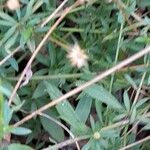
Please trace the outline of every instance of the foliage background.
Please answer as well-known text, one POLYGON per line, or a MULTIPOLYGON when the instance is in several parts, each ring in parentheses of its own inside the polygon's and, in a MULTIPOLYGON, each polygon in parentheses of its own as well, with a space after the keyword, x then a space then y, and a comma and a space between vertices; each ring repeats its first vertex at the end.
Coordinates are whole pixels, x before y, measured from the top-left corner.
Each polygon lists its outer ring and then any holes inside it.
MULTIPOLYGON (((150 127, 148 111, 150 107, 149 100, 149 85, 150 81, 149 72, 149 55, 136 61, 130 66, 123 68, 114 74, 86 89, 67 100, 45 111, 41 114, 24 123, 21 127, 14 128, 10 126, 19 121, 30 113, 34 111, 82 84, 91 79, 101 72, 110 68, 116 64, 149 45, 150 41, 149 31, 150 23, 150 0, 121 0, 126 6, 125 10, 122 7, 120 1, 97 0, 88 2, 72 10, 54 31, 37 55, 31 67, 33 75, 29 83, 18 90, 12 105, 9 107, 7 102, 20 75, 29 59, 44 36, 49 29, 54 23, 57 18, 53 18, 48 24, 43 27, 40 26, 43 21, 48 16, 60 5, 62 1, 48 0, 20 0, 21 7, 15 11, 11 11, 5 6, 6 0, 0 0, 0 56, 1 60, 11 53, 16 48, 19 46, 20 50, 13 56, 0 66, 0 129, 1 147, 12 149, 19 149, 21 147, 25 149, 32 149, 26 146, 29 146, 35 149, 42 149, 55 144, 54 148, 60 143, 72 137, 85 137, 84 141, 78 143, 83 150, 91 149, 93 150, 118 149, 148 136, 150 127), (77 42, 88 56, 88 65, 79 69, 71 65, 67 57, 68 49, 77 42), (129 121, 128 123, 115 126, 112 126, 118 122, 122 122, 124 120, 129 121), (142 22, 133 17, 133 12, 142 19, 142 22), (11 132, 11 140, 5 137, 11 132), (69 134, 64 128, 62 125, 69 129, 69 134), (9 143, 21 143, 19 144, 11 144, 9 143), (137 94, 138 100, 135 100, 137 94), (135 128, 134 125, 138 122, 135 128)), ((137 145, 132 149, 149 149, 148 142, 141 145, 137 145)), ((75 0, 69 0, 64 8, 73 4, 75 0)), ((74 144, 70 147, 75 148, 74 144)))

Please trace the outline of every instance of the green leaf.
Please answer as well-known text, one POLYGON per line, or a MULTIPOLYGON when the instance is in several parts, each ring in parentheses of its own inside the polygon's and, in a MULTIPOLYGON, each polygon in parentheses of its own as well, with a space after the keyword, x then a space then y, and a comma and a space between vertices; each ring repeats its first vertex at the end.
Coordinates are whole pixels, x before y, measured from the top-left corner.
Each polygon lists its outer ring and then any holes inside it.
POLYGON ((143 130, 150 130, 150 123, 149 123, 145 125, 142 129, 143 130))
POLYGON ((3 20, 0 20, 0 25, 5 26, 13 26, 14 24, 14 23, 3 20))
POLYGON ((104 121, 103 123, 102 109, 102 104, 99 100, 95 100, 95 106, 96 110, 99 120, 103 125, 104 121))
POLYGON ((116 121, 114 122, 119 121, 121 120, 127 116, 127 114, 121 114, 117 115, 114 119, 113 117, 113 121, 116 121))
POLYGON ((23 29, 22 31, 22 35, 25 42, 28 40, 29 40, 30 36, 31 37, 33 30, 33 28, 29 26, 29 27, 23 29))
POLYGON ((11 133, 15 134, 16 135, 26 135, 31 133, 32 131, 29 129, 22 127, 15 127, 17 128, 13 128, 11 131, 11 133))
POLYGON ((10 39, 9 37, 9 39, 5 44, 5 49, 8 50, 14 45, 19 34, 17 31, 13 36, 12 35, 10 39))
POLYGON ((46 60, 46 56, 39 54, 38 54, 36 59, 42 64, 48 67, 49 66, 49 62, 48 57, 46 60))
POLYGON ((4 124, 7 125, 8 125, 12 117, 12 114, 13 112, 10 108, 7 101, 5 101, 4 104, 4 111, 3 109, 4 113, 3 112, 4 116, 3 119, 4 117, 4 124))
POLYGON ((8 40, 15 32, 16 30, 16 26, 11 27, 6 33, 5 33, 3 38, 0 42, 0 46, 2 46, 2 44, 8 40))
POLYGON ((75 111, 82 121, 85 123, 90 113, 92 102, 92 98, 86 95, 85 95, 81 97, 79 101, 75 111))
POLYGON ((82 150, 92 150, 91 147, 95 141, 94 139, 90 139, 83 147, 82 150))
POLYGON ((17 71, 19 70, 19 67, 17 62, 16 59, 12 58, 10 58, 9 61, 12 67, 17 71))
POLYGON ((106 89, 99 85, 95 84, 93 85, 92 85, 84 90, 85 94, 86 93, 93 98, 101 101, 102 102, 106 103, 109 107, 111 107, 115 109, 123 109, 123 108, 116 98, 106 90, 106 89))
POLYGON ((33 99, 37 99, 37 98, 41 97, 46 94, 46 92, 43 81, 39 83, 34 92, 32 97, 33 99))
MULTIPOLYGON (((44 128, 52 137, 53 138, 59 142, 62 142, 60 141, 64 140, 64 133, 61 127, 52 121, 47 119, 48 118, 44 118, 43 116, 41 117, 40 118, 42 125, 44 128)), ((59 119, 58 121, 60 121, 59 119)))
POLYGON ((112 138, 119 137, 119 131, 115 130, 111 129, 113 130, 105 130, 100 132, 100 134, 103 136, 101 137, 108 138, 112 138))
POLYGON ((146 44, 150 43, 150 38, 146 36, 142 36, 138 37, 134 40, 137 42, 142 43, 146 43, 146 44))
MULTIPOLYGON (((11 95, 13 88, 10 83, 4 81, 0 86, 0 92, 1 92, 6 96, 9 98, 11 95)), ((18 95, 19 94, 16 94, 13 102, 17 105, 20 105, 21 103, 21 101, 18 95)))
POLYGON ((48 50, 49 56, 50 66, 53 67, 55 65, 56 61, 56 51, 52 44, 48 44, 48 50))
POLYGON ((12 111, 16 111, 15 112, 21 109, 22 106, 24 105, 25 101, 23 101, 18 105, 16 105, 12 106, 12 111))
POLYGON ((30 147, 25 145, 19 144, 12 144, 8 146, 8 150, 34 150, 30 147))
POLYGON ((134 89, 137 89, 137 86, 133 79, 127 74, 125 74, 125 79, 132 85, 134 89))
POLYGON ((140 100, 136 103, 135 107, 138 108, 142 106, 144 104, 150 99, 148 98, 144 98, 140 100))
POLYGON ((31 14, 32 16, 33 9, 33 5, 35 0, 30 0, 28 3, 25 16, 23 17, 26 19, 30 17, 31 14))
POLYGON ((137 0, 137 4, 141 7, 143 8, 146 7, 150 6, 150 1, 148 0, 137 0))
POLYGON ((135 121, 137 113, 135 106, 132 111, 131 117, 130 118, 130 122, 133 123, 135 121))
POLYGON ((27 45, 31 52, 35 52, 34 51, 36 47, 36 44, 34 39, 32 38, 30 38, 29 40, 28 38, 27 45))
MULTIPOLYGON (((64 101, 56 105, 56 108, 60 115, 62 119, 63 119, 72 126, 72 127, 76 132, 80 133, 84 132, 84 133, 89 129, 86 126, 78 116, 70 104, 67 100, 64 101)), ((47 81, 44 82, 48 93, 53 100, 55 100, 57 98, 61 97, 63 95, 57 87, 49 82, 45 82, 47 81)))
POLYGON ((130 110, 130 101, 127 91, 125 91, 123 95, 123 98, 126 109, 129 113, 130 110))
POLYGON ((94 133, 95 127, 95 121, 92 115, 90 115, 90 124, 93 131, 94 133))
POLYGON ((0 17, 5 20, 7 20, 7 21, 12 23, 15 24, 17 23, 15 19, 12 19, 14 18, 5 13, 0 11, 0 17))

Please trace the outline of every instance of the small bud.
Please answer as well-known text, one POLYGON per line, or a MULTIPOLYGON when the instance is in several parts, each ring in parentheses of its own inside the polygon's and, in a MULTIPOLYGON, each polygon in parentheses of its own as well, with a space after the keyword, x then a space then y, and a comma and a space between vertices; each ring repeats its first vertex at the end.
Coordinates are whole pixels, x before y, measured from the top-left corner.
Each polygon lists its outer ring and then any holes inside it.
POLYGON ((7 5, 8 9, 13 10, 15 10, 19 8, 20 6, 20 4, 18 0, 8 0, 6 4, 6 7, 7 5))
POLYGON ((94 139, 98 139, 97 140, 101 138, 99 137, 101 137, 99 132, 95 132, 94 135, 94 139))
POLYGON ((68 58, 69 58, 72 65, 73 66, 77 66, 77 68, 80 68, 86 65, 87 63, 88 56, 84 53, 84 51, 80 48, 78 44, 76 43, 73 47, 72 46, 70 51, 68 51, 67 59, 68 58))

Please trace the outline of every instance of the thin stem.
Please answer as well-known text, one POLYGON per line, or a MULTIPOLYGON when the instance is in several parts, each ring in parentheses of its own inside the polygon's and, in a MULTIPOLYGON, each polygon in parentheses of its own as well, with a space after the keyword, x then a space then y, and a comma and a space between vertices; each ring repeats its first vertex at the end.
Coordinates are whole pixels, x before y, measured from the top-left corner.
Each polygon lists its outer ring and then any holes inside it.
MULTIPOLYGON (((81 33, 86 32, 86 30, 81 28, 75 28, 67 27, 63 27, 59 29, 60 31, 67 32, 80 32, 81 33)), ((100 29, 96 29, 94 30, 89 30, 89 33, 100 34, 102 34, 104 32, 99 30, 100 29)))
MULTIPOLYGON (((114 0, 114 2, 116 2, 121 9, 127 9, 127 6, 120 0, 114 0)), ((134 19, 140 22, 144 21, 143 20, 141 17, 136 14, 137 13, 132 12, 131 15, 133 18, 136 18, 134 19)))
POLYGON ((49 30, 45 36, 37 47, 36 50, 35 50, 27 64, 22 73, 19 80, 18 81, 14 89, 13 90, 13 91, 9 99, 8 105, 9 103, 9 106, 12 102, 17 91, 20 86, 21 82, 23 79, 25 75, 28 70, 28 69, 31 65, 34 59, 43 46, 44 44, 47 40, 51 34, 60 23, 64 18, 71 10, 79 5, 80 5, 80 0, 77 0, 74 4, 67 8, 65 10, 61 17, 59 18, 49 30))
POLYGON ((56 10, 55 8, 55 10, 50 16, 45 19, 45 20, 41 25, 41 27, 44 27, 51 19, 55 17, 55 16, 58 12, 59 11, 61 10, 64 5, 68 2, 68 0, 64 0, 59 6, 56 10))
MULTIPOLYGON (((133 106, 135 105, 137 101, 142 87, 144 80, 146 76, 147 71, 145 71, 142 76, 140 84, 138 89, 137 90, 136 94, 134 99, 133 106)), ((150 65, 149 64, 149 61, 148 59, 146 66, 150 65)))
MULTIPOLYGON (((124 23, 122 23, 120 28, 120 32, 118 40, 117 48, 116 53, 114 64, 115 66, 117 64, 119 53, 121 40, 122 36, 124 23)), ((115 73, 113 73, 111 77, 110 88, 109 89, 110 93, 111 93, 113 85, 115 73)))
POLYGON ((123 126, 129 123, 129 120, 127 119, 116 123, 102 128, 101 131, 109 130, 120 127, 121 126, 123 126))
POLYGON ((147 54, 150 52, 150 46, 148 47, 144 49, 143 49, 132 56, 126 59, 115 66, 105 71, 99 75, 96 76, 96 77, 82 85, 72 90, 64 95, 63 95, 59 98, 43 106, 34 112, 24 118, 15 124, 14 123, 14 127, 16 127, 20 125, 29 120, 35 116, 51 107, 56 105, 60 103, 66 99, 80 92, 90 86, 99 81, 103 79, 109 75, 126 66, 138 59, 147 54))
MULTIPOLYGON (((50 75, 36 76, 32 76, 30 80, 49 80, 60 79, 64 78, 67 79, 74 78, 78 78, 84 75, 85 74, 79 73, 75 74, 64 74, 50 75)), ((13 81, 18 81, 20 77, 6 77, 5 79, 13 81)), ((24 77, 23 81, 25 79, 24 77)))
POLYGON ((60 143, 53 146, 49 146, 49 147, 42 150, 50 150, 56 148, 58 149, 59 147, 59 149, 65 146, 70 145, 78 141, 85 140, 91 137, 89 136, 91 135, 88 135, 84 136, 72 139, 64 141, 60 143))
POLYGON ((63 43, 59 40, 58 40, 55 38, 51 37, 49 38, 51 42, 53 42, 64 49, 68 51, 70 48, 69 46, 63 43))
MULTIPOLYGON (((75 139, 75 137, 71 131, 64 125, 60 122, 52 117, 44 113, 40 113, 40 115, 47 118, 48 119, 52 121, 61 127, 66 131, 67 131, 72 138, 73 139, 75 139)), ((80 150, 80 148, 78 142, 77 141, 75 142, 78 150, 80 150)))
MULTIPOLYGON (((67 79, 76 78, 80 78, 82 76, 87 75, 83 73, 76 73, 74 74, 61 74, 45 75, 40 75, 42 76, 38 75, 33 75, 30 80, 52 80, 64 78, 67 79)), ((138 65, 127 67, 125 67, 121 69, 116 71, 116 73, 124 72, 128 71, 130 72, 134 71, 139 68, 144 68, 147 66, 144 64, 140 64, 142 65, 138 65)), ((12 81, 18 81, 20 77, 3 77, 4 79, 12 81)), ((94 72, 89 73, 92 75, 96 75, 98 73, 94 72)), ((147 94, 143 92, 145 91, 141 91, 141 93, 145 94, 147 94)), ((134 89, 137 90, 137 88, 134 89)), ((24 77, 23 80, 25 79, 24 77)), ((150 66, 149 64, 148 66, 150 66)))
POLYGON ((120 150, 126 150, 137 145, 142 144, 142 143, 150 140, 150 136, 145 137, 147 138, 143 138, 143 139, 128 145, 124 147, 119 149, 120 150))

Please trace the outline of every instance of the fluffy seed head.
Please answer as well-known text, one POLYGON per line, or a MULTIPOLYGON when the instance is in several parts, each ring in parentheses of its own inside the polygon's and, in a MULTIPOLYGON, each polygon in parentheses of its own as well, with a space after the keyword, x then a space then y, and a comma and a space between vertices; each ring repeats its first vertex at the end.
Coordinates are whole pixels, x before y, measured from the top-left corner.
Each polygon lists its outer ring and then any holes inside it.
POLYGON ((76 43, 72 48, 71 46, 71 50, 68 52, 67 59, 68 57, 70 61, 72 65, 73 66, 77 66, 75 67, 80 68, 86 65, 87 63, 88 56, 86 55, 84 51, 80 48, 78 44, 76 43))
POLYGON ((19 0, 8 0, 6 4, 6 7, 7 5, 8 9, 13 10, 15 10, 19 8, 20 6, 19 0))

